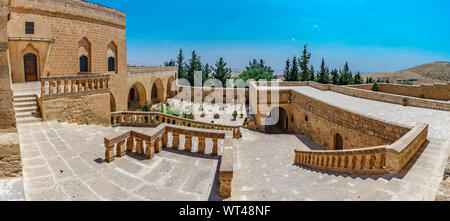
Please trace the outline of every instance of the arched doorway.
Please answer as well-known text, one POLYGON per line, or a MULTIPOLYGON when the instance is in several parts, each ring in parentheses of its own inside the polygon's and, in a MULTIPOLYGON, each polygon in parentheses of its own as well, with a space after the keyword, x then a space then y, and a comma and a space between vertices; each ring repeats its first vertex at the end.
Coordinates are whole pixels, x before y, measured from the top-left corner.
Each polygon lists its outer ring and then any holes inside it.
POLYGON ((266 124, 265 122, 266 127, 265 129, 266 133, 287 133, 289 128, 289 123, 287 111, 284 108, 280 107, 274 107, 269 113, 266 117, 266 124))
POLYGON ((146 98, 146 94, 144 86, 141 83, 137 82, 130 88, 128 96, 128 110, 133 111, 139 109, 141 109, 142 106, 144 106, 146 98))
POLYGON ((341 135, 337 133, 335 136, 334 147, 335 150, 343 150, 343 139, 341 135))
POLYGON ((89 64, 88 57, 83 55, 83 56, 80 57, 80 62, 79 60, 80 66, 80 72, 89 72, 89 64))
POLYGON ((151 100, 152 104, 154 104, 162 102, 165 100, 164 93, 164 88, 161 80, 159 79, 160 78, 156 79, 152 86, 151 93, 151 100))
POLYGON ((38 79, 38 72, 37 61, 37 57, 36 55, 32 53, 27 53, 29 54, 25 54, 23 58, 24 60, 24 67, 25 77, 25 81, 37 81, 38 79))

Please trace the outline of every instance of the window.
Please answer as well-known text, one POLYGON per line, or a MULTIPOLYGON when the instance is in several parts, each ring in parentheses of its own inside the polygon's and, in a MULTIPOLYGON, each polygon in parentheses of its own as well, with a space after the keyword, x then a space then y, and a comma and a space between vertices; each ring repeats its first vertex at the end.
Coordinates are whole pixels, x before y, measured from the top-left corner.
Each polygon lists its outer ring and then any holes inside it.
POLYGON ((25 33, 28 34, 34 34, 34 22, 25 22, 25 33))
POLYGON ((309 119, 308 116, 305 116, 305 120, 307 123, 309 119))
POLYGON ((108 60, 108 72, 114 72, 115 70, 115 59, 113 57, 109 57, 108 60))
POLYGON ((88 57, 86 56, 81 56, 80 59, 80 72, 89 72, 88 67, 88 57))

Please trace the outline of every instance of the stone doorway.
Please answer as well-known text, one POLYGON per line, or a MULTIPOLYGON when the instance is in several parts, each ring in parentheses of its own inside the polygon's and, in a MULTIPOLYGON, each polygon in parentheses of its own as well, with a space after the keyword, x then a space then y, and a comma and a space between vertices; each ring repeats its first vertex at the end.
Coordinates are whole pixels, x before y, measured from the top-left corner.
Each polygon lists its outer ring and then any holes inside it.
POLYGON ((266 133, 277 134, 281 134, 288 133, 289 125, 288 115, 286 110, 284 108, 280 107, 275 107, 277 108, 273 108, 267 116, 266 119, 266 124, 265 129, 266 133))
POLYGON ((341 135, 337 133, 335 136, 334 147, 335 150, 343 150, 343 139, 341 135))
POLYGON ((24 64, 25 80, 26 82, 33 81, 37 81, 38 79, 37 57, 36 55, 32 53, 27 53, 29 54, 24 55, 24 64))

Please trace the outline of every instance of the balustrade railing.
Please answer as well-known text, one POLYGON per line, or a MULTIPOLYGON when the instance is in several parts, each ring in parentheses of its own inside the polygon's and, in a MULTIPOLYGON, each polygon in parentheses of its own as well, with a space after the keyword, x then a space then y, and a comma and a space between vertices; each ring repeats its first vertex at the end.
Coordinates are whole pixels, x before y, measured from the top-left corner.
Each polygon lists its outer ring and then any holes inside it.
POLYGON ((193 120, 183 118, 161 113, 155 112, 115 112, 111 114, 111 122, 113 127, 121 126, 144 127, 154 127, 164 123, 194 128, 206 129, 227 131, 231 131, 234 138, 240 138, 241 136, 240 126, 235 126, 215 124, 211 123, 200 122, 193 120))
POLYGON ((50 77, 41 77, 41 97, 44 99, 56 98, 61 97, 73 95, 84 94, 89 94, 100 93, 108 91, 110 87, 109 83, 110 79, 110 75, 106 74, 98 74, 94 75, 72 76, 50 77))
POLYGON ((359 149, 328 151, 295 151, 295 163, 316 169, 342 173, 357 174, 381 174, 386 173, 386 146, 378 146, 380 147, 375 147, 359 149))

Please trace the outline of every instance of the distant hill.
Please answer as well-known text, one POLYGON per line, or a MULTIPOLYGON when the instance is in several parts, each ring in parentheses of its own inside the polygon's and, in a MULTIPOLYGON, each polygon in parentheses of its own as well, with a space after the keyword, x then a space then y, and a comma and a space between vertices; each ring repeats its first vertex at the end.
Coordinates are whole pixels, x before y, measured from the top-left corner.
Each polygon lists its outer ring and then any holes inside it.
POLYGON ((432 62, 408 69, 400 71, 394 72, 379 73, 361 74, 364 79, 371 77, 375 79, 379 79, 383 81, 389 80, 391 82, 406 81, 415 82, 413 81, 426 82, 441 82, 450 81, 450 62, 432 62))

